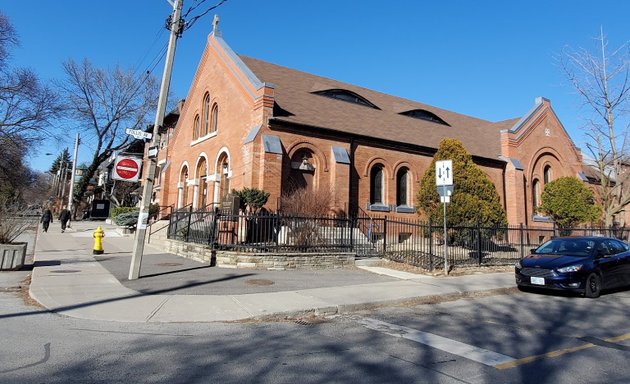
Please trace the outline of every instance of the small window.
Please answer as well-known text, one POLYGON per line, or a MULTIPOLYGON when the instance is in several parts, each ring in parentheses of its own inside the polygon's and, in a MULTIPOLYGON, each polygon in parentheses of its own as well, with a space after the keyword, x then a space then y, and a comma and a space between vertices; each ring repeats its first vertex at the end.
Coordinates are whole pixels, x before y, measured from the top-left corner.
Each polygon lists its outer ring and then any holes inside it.
POLYGON ((540 185, 539 180, 535 179, 533 183, 532 194, 533 205, 534 213, 536 213, 540 204, 540 185))
POLYGON ((363 97, 353 92, 347 90, 341 89, 331 89, 329 90, 314 92, 315 94, 356 104, 365 106, 376 109, 381 109, 363 97))
POLYGON ((370 184, 370 204, 384 204, 383 193, 384 178, 383 171, 383 166, 380 164, 378 164, 373 167, 371 171, 370 184))
POLYGON ((199 138, 200 136, 200 120, 199 115, 196 115, 194 119, 193 128, 193 140, 195 140, 199 138))
POLYGON ((548 165, 544 167, 543 179, 545 185, 549 183, 552 179, 551 165, 548 165))
POLYGON ((208 134, 209 124, 210 102, 210 96, 207 92, 204 97, 203 106, 203 124, 202 129, 201 136, 204 136, 208 134))
POLYGON ((396 183, 397 187, 397 197, 396 206, 405 206, 409 205, 408 202, 408 168, 401 168, 397 173, 396 183))
POLYGON ((218 117, 218 105, 216 104, 214 104, 212 109, 211 120, 211 130, 210 132, 212 133, 217 131, 218 117))
POLYGON ((399 113, 402 115, 417 119, 428 121, 448 126, 451 126, 448 123, 435 114, 429 111, 421 109, 417 109, 399 113))

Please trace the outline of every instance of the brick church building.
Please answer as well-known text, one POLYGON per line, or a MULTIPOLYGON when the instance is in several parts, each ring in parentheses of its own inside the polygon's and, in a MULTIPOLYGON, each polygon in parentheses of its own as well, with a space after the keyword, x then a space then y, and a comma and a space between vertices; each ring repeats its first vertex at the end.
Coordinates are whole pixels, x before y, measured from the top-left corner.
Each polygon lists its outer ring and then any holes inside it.
POLYGON ((492 122, 273 64, 257 59, 236 55, 216 30, 209 36, 185 102, 181 107, 176 125, 163 134, 154 198, 162 206, 202 208, 217 202, 234 188, 254 187, 271 193, 266 209, 277 210, 283 194, 296 187, 331 191, 334 201, 332 210, 336 212, 416 218, 415 199, 419 184, 442 138, 460 139, 474 160, 495 184, 510 224, 536 225, 546 220, 535 213, 544 185, 558 177, 573 176, 587 180, 582 170, 582 157, 553 110, 549 100, 538 97, 529 111, 522 116, 499 122, 492 122))

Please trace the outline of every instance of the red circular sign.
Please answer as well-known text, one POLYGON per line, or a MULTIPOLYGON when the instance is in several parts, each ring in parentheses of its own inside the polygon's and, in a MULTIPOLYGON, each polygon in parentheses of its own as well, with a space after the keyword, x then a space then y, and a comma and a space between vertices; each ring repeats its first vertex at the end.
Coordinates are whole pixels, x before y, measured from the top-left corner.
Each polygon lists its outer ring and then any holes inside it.
POLYGON ((131 159, 121 159, 115 166, 116 171, 119 177, 126 179, 130 179, 134 178, 138 175, 139 169, 138 165, 135 160, 131 159))

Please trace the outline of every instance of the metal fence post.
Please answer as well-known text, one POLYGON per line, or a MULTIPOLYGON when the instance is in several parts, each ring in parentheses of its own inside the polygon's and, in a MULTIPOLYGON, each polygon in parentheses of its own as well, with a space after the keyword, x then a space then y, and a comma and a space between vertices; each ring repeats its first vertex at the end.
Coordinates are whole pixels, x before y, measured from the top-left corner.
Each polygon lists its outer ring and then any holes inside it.
POLYGON ((432 221, 430 218, 428 223, 429 233, 429 271, 432 272, 433 270, 433 244, 432 225, 432 221))
POLYGON ((185 241, 187 242, 189 241, 190 229, 192 217, 192 204, 189 209, 188 221, 186 235, 185 241))
POLYGON ((387 242, 387 216, 384 217, 383 226, 383 256, 387 255, 386 254, 387 242))
POLYGON ((520 245, 520 257, 521 259, 524 258, 524 240, 523 242, 524 234, 524 230, 523 223, 520 223, 519 227, 520 245))
POLYGON ((482 244, 481 227, 480 222, 481 221, 477 220, 476 230, 477 242, 477 252, 478 266, 481 266, 482 256, 482 244))

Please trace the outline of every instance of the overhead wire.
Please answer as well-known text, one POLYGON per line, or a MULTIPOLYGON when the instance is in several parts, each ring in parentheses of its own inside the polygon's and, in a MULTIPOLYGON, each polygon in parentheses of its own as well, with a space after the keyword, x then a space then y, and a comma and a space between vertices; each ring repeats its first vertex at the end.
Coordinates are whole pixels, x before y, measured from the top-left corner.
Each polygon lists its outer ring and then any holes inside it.
MULTIPOLYGON (((198 15, 194 16, 190 20, 186 22, 183 29, 187 30, 193 26, 195 22, 208 13, 213 10, 220 6, 228 0, 222 0, 215 4, 216 5, 210 7, 198 15)), ((187 15, 206 1, 207 0, 200 0, 199 3, 195 5, 190 7, 187 11, 185 15, 187 15)))

